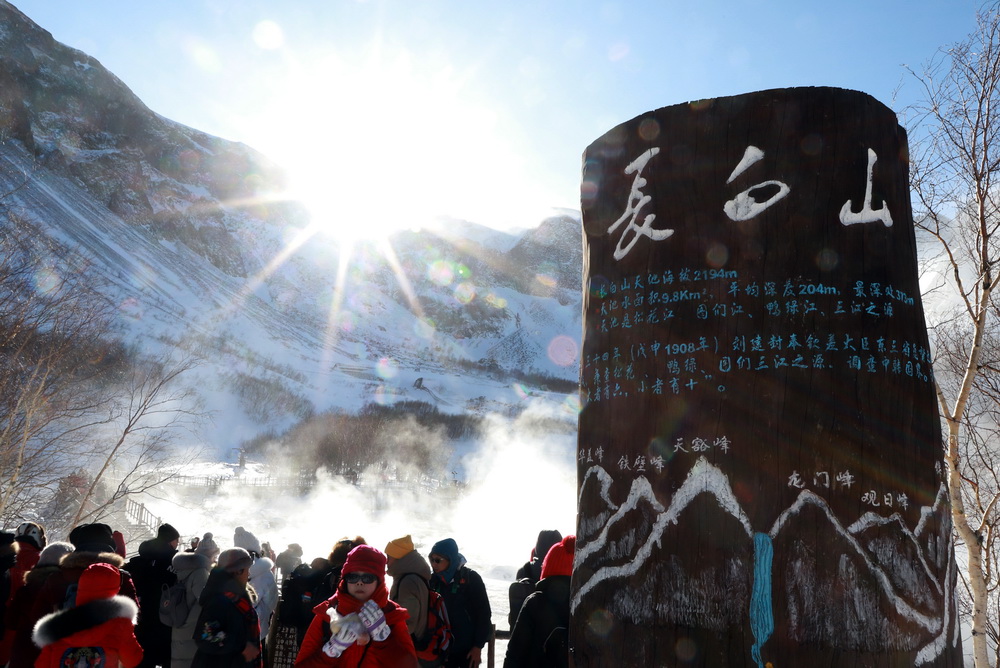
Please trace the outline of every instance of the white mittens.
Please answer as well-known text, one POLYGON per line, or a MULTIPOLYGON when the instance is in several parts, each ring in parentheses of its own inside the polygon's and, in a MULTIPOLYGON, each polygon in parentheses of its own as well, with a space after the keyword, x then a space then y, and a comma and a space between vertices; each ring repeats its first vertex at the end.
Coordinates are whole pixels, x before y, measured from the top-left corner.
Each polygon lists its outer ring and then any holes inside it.
POLYGON ((372 639, 376 641, 383 641, 390 636, 390 629, 387 625, 385 615, 378 605, 372 600, 368 600, 363 605, 359 613, 359 618, 372 639))
POLYGON ((332 658, 338 657, 349 647, 357 642, 362 635, 366 635, 366 628, 356 613, 342 617, 331 607, 328 612, 332 634, 331 638, 325 643, 322 649, 323 653, 332 658))

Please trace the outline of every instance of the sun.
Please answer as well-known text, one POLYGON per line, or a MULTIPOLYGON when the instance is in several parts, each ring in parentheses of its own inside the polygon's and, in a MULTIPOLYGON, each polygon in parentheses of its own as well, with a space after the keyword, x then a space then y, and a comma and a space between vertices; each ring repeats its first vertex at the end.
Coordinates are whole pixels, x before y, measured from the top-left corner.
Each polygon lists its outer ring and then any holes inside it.
POLYGON ((545 210, 544 196, 530 182, 517 133, 502 109, 477 93, 468 82, 471 73, 438 61, 432 65, 403 50, 390 55, 375 49, 362 63, 332 52, 288 68, 288 74, 267 108, 260 110, 259 121, 271 127, 264 152, 286 169, 291 177, 288 197, 302 202, 310 212, 312 225, 324 233, 346 241, 381 237, 401 229, 426 227, 442 217, 462 218, 493 226, 537 224, 524 212, 545 210))

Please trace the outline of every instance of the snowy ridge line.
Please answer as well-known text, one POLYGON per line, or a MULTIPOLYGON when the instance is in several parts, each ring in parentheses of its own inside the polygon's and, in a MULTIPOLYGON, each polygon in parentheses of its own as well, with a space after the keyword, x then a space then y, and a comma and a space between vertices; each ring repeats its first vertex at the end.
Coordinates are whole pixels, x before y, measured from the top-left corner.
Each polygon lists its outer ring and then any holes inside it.
MULTIPOLYGON (((674 496, 668 509, 659 515, 647 540, 637 552, 630 564, 601 567, 575 592, 571 601, 571 611, 577 609, 583 597, 599 583, 612 578, 633 575, 649 559, 654 545, 660 546, 662 534, 668 524, 675 523, 681 511, 700 493, 712 493, 721 506, 741 522, 750 538, 754 534, 748 518, 737 501, 725 474, 701 457, 692 468, 682 486, 674 496)), ((809 504, 821 509, 835 529, 854 549, 875 576, 884 594, 888 597, 899 614, 930 633, 936 634, 947 633, 941 621, 923 614, 907 603, 898 595, 885 572, 871 560, 855 537, 844 528, 824 500, 812 492, 805 489, 788 509, 779 516, 769 532, 772 539, 776 537, 790 518, 800 512, 809 504)), ((652 496, 652 489, 646 478, 638 478, 632 483, 627 500, 607 523, 599 536, 577 551, 577 558, 581 561, 606 545, 609 529, 635 507, 639 500, 652 496)), ((587 473, 585 480, 592 474, 600 478, 610 477, 601 466, 593 466, 587 473)), ((649 503, 662 508, 654 498, 649 503)), ((949 573, 954 560, 953 556, 949 562, 949 573)), ((939 591, 946 589, 938 584, 939 591)))
POLYGON ((867 529, 873 527, 885 526, 894 523, 898 524, 907 539, 912 542, 925 573, 933 584, 939 595, 943 594, 942 586, 935 578, 916 537, 908 528, 899 513, 894 513, 888 517, 883 517, 872 512, 867 512, 846 530, 852 534, 858 534, 867 529))
POLYGON ((627 513, 637 508, 639 501, 645 499, 652 505, 657 512, 662 513, 664 509, 656 498, 648 479, 641 477, 633 480, 628 497, 608 521, 597 538, 587 544, 581 549, 576 550, 577 558, 583 560, 606 544, 609 531, 617 522, 625 517, 627 513))
POLYGON ((596 465, 588 469, 580 486, 580 491, 578 494, 578 507, 582 496, 583 490, 587 484, 587 480, 592 477, 598 477, 600 485, 600 498, 607 504, 610 509, 614 510, 618 510, 618 504, 614 503, 610 498, 610 490, 613 480, 608 472, 600 466, 596 465))
POLYGON ((940 511, 948 498, 948 491, 946 485, 942 483, 939 490, 932 509, 925 506, 921 507, 921 516, 916 526, 913 531, 914 535, 919 535, 925 530, 925 524, 929 518, 940 511))
POLYGON ((888 577, 882 568, 873 562, 855 537, 844 528, 833 514, 828 505, 821 497, 808 490, 803 490, 793 504, 779 516, 769 533, 772 539, 776 537, 787 520, 801 511, 808 505, 812 505, 820 509, 837 532, 850 544, 876 577, 884 593, 890 600, 898 613, 931 633, 938 633, 940 629, 940 621, 923 614, 904 601, 896 593, 888 577))
POLYGON ((627 500, 607 523, 600 535, 577 552, 577 558, 582 560, 605 545, 609 529, 643 498, 647 498, 656 510, 660 513, 652 528, 647 542, 640 548, 632 562, 623 566, 609 566, 598 569, 575 593, 571 602, 571 611, 575 611, 584 595, 599 583, 610 578, 632 575, 649 559, 654 544, 660 547, 662 534, 668 524, 676 524, 679 515, 700 493, 712 493, 722 508, 732 514, 746 530, 748 537, 752 537, 753 532, 749 519, 743 511, 733 493, 727 477, 722 472, 703 457, 699 457, 681 487, 674 496, 666 512, 653 494, 652 487, 646 478, 638 478, 634 480, 627 500))

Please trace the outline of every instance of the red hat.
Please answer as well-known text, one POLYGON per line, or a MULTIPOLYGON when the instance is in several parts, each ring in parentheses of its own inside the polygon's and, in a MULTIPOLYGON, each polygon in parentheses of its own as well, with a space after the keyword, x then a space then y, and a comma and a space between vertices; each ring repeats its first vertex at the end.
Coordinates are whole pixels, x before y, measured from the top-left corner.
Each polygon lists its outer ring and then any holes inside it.
POLYGON ((575 535, 569 535, 551 547, 545 557, 542 565, 541 576, 543 579, 547 577, 563 575, 568 576, 572 574, 575 546, 575 535))
POLYGON ((349 552, 341 570, 342 574, 355 573, 371 573, 383 580, 386 573, 386 566, 387 562, 385 554, 375 548, 368 545, 359 545, 349 552))
POLYGON ((81 575, 77 587, 76 604, 80 605, 94 600, 111 598, 119 593, 121 578, 120 572, 115 566, 105 563, 94 563, 87 567, 81 575))

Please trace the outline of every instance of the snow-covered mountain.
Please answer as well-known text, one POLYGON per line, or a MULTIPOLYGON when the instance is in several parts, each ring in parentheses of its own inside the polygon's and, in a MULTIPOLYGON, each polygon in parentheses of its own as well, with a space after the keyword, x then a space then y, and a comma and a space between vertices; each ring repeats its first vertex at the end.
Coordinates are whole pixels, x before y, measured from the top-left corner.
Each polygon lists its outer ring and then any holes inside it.
POLYGON ((157 115, 93 57, 61 44, 6 1, 0 0, 0 204, 5 225, 29 225, 59 248, 81 256, 112 285, 107 296, 118 304, 127 337, 151 353, 167 348, 197 354, 203 363, 185 377, 215 416, 198 443, 223 452, 261 433, 283 429, 303 416, 333 408, 354 411, 371 402, 425 401, 442 411, 517 414, 529 409, 575 422, 581 318, 581 223, 573 211, 541 221, 525 221, 527 232, 500 233, 466 221, 443 221, 437 230, 398 232, 383 243, 342 244, 312 230, 305 208, 282 197, 286 184, 281 169, 249 147, 208 135, 157 115))

